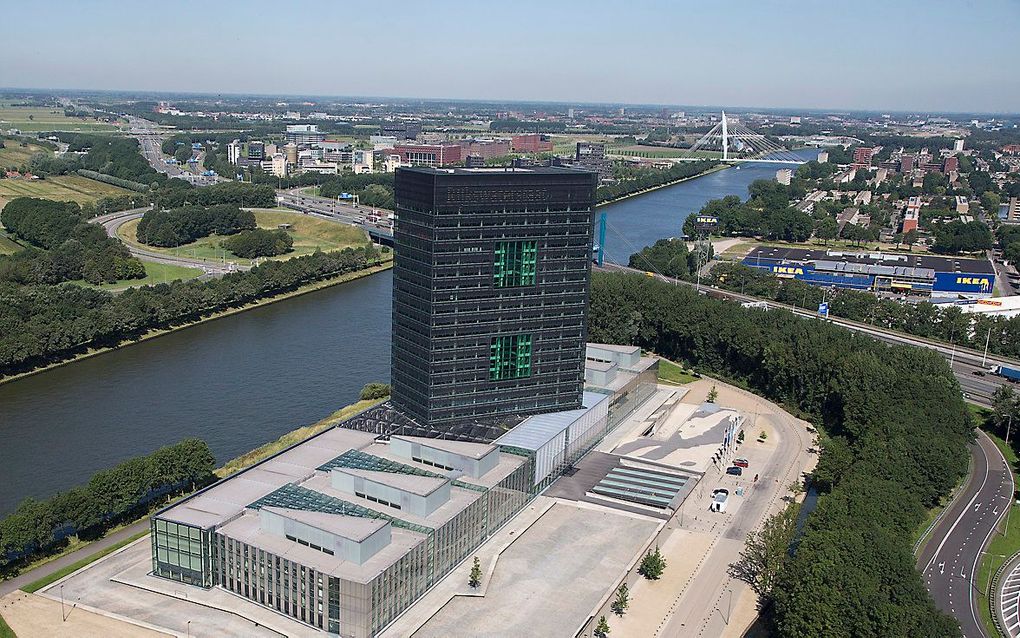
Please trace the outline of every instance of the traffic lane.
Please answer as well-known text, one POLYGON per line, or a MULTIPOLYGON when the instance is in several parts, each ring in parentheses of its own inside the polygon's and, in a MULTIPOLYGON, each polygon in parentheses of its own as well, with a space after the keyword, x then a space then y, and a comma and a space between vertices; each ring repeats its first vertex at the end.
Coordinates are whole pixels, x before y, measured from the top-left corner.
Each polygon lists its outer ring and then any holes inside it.
POLYGON ((978 613, 975 598, 983 584, 974 582, 981 556, 996 526, 1005 514, 1013 492, 1012 474, 1001 454, 989 438, 980 432, 976 443, 972 445, 973 472, 965 491, 936 528, 922 557, 927 556, 922 573, 926 586, 940 609, 956 617, 966 638, 983 638, 986 634, 978 613))

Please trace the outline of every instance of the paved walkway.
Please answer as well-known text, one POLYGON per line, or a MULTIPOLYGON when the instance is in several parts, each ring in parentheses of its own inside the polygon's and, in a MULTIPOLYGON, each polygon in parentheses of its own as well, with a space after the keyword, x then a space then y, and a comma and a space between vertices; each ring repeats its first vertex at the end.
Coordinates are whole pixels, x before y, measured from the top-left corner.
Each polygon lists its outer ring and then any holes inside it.
POLYGON ((729 576, 727 567, 738 558, 748 532, 758 527, 765 517, 778 511, 787 504, 780 498, 788 493, 788 486, 815 463, 817 457, 806 452, 813 442, 804 422, 796 419, 774 404, 752 394, 720 382, 705 379, 690 385, 691 391, 685 402, 702 401, 713 384, 719 390, 718 405, 736 409, 749 416, 745 429, 746 441, 736 453, 751 460, 751 470, 742 477, 731 477, 712 467, 696 489, 668 523, 658 541, 668 564, 662 579, 652 583, 632 574, 626 579, 632 592, 632 603, 626 615, 619 619, 607 607, 599 612, 606 614, 613 635, 627 636, 696 637, 740 636, 755 620, 757 598, 746 584, 729 576), (731 497, 728 513, 721 515, 707 512, 712 489, 720 485, 730 489, 731 497), (764 429, 768 435, 766 443, 758 443, 755 438, 764 429), (761 475, 757 484, 746 476, 761 475), (736 496, 737 487, 744 489, 744 496, 736 496))
POLYGON ((23 573, 12 579, 0 582, 0 596, 3 596, 85 558, 124 540, 134 535, 149 529, 149 518, 145 519, 104 537, 81 548, 29 571, 23 573))
POLYGON ((67 604, 63 605, 57 600, 23 592, 15 592, 0 598, 0 613, 19 638, 74 638, 91 637, 114 638, 163 638, 174 635, 156 629, 125 621, 78 606, 67 604))

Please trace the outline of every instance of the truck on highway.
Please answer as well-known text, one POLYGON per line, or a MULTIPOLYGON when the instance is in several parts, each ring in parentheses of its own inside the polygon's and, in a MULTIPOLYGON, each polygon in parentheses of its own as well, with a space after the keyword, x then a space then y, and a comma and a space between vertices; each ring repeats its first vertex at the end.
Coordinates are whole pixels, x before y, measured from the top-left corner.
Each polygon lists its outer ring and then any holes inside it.
POLYGON ((989 369, 992 373, 1005 378, 1012 382, 1016 383, 1020 382, 1020 369, 1007 366, 997 365, 989 369))

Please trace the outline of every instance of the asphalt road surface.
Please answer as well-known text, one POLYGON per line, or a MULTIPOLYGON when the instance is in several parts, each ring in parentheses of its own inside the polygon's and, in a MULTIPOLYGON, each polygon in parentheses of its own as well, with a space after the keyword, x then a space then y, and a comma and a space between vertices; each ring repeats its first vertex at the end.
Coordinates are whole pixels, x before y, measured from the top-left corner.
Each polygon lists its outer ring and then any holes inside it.
MULTIPOLYGON (((219 275, 240 270, 249 270, 249 266, 233 264, 166 254, 153 250, 148 250, 124 241, 124 244, 132 255, 145 260, 165 264, 192 267, 204 270, 207 275, 219 275)), ((142 217, 147 208, 116 212, 94 218, 92 222, 102 225, 109 237, 117 237, 119 228, 126 222, 142 217)))
POLYGON ((303 187, 287 190, 281 190, 277 192, 278 202, 283 206, 320 217, 348 224, 376 234, 392 236, 392 227, 382 227, 368 220, 368 215, 372 213, 385 217, 392 211, 368 206, 355 206, 339 202, 333 199, 309 195, 301 193, 303 187))
POLYGON ((965 638, 983 638, 988 637, 977 608, 984 603, 976 597, 988 585, 984 582, 975 582, 981 558, 997 525, 1007 513, 1014 490, 1014 482, 1008 464, 993 442, 980 430, 977 441, 971 446, 972 472, 963 490, 938 522, 917 563, 925 584, 939 608, 959 620, 965 638))

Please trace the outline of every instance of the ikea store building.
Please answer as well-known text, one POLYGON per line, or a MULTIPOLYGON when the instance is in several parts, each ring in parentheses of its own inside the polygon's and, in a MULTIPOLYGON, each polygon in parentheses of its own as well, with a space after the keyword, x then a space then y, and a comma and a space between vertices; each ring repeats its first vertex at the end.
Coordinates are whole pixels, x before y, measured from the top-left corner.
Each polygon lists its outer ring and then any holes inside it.
POLYGON ((742 260, 743 265, 766 270, 782 278, 797 279, 813 285, 872 291, 886 291, 944 297, 982 298, 992 296, 995 283, 995 271, 989 260, 925 254, 833 251, 778 247, 758 247, 742 260))

